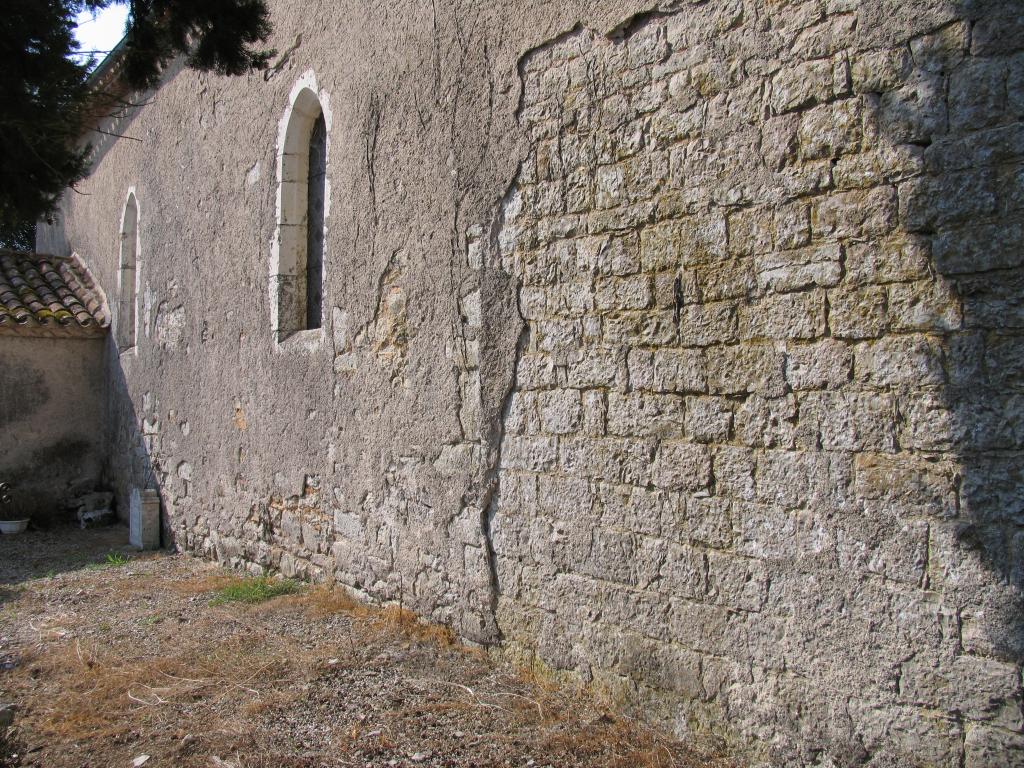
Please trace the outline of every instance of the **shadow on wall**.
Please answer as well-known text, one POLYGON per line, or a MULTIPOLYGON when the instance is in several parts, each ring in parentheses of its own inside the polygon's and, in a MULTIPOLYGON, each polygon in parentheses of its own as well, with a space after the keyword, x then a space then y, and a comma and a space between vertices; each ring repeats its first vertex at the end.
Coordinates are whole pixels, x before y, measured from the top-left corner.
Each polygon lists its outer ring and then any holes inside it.
MULTIPOLYGON (((108 392, 108 432, 107 436, 108 454, 104 471, 105 484, 114 491, 119 519, 129 520, 133 490, 151 489, 161 492, 161 468, 154 454, 159 455, 159 413, 156 395, 148 392, 134 398, 127 381, 122 359, 137 354, 133 349, 120 352, 112 334, 106 344, 108 392)), ((160 544, 164 547, 174 545, 165 505, 161 500, 160 544)))
POLYGON ((925 294, 896 283, 860 296, 860 310, 879 311, 893 332, 871 346, 865 361, 855 360, 857 375, 883 375, 910 388, 897 399, 899 441, 915 457, 892 467, 883 480, 897 509, 916 506, 929 517, 926 585, 956 606, 962 651, 1020 663, 1024 656, 1024 429, 1024 238, 1024 27, 1013 4, 956 4, 950 8, 959 19, 910 44, 902 57, 878 63, 877 77, 892 79, 867 97, 866 107, 876 113, 879 152, 897 152, 907 175, 895 179, 902 241, 865 250, 863 263, 848 257, 848 267, 890 271, 895 282, 928 270, 934 281, 925 294))

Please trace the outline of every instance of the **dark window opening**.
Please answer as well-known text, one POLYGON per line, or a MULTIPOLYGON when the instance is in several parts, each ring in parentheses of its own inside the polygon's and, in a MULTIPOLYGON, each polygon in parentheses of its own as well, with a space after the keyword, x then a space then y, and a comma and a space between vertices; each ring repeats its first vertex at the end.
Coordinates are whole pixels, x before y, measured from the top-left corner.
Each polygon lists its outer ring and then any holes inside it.
POLYGON ((324 117, 322 112, 314 122, 309 145, 309 167, 307 186, 307 237, 306 260, 306 329, 316 329, 321 327, 322 319, 325 198, 326 194, 327 134, 324 117))

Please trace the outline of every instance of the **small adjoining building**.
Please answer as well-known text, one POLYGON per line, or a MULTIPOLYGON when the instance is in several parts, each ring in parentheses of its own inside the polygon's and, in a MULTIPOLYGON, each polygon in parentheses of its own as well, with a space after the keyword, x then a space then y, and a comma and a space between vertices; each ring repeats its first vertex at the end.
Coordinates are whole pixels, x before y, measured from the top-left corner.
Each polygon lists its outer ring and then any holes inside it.
POLYGON ((109 319, 102 293, 79 258, 0 251, 0 480, 11 484, 15 511, 46 525, 63 518, 67 502, 100 487, 110 437, 106 434, 107 382, 106 342, 109 331, 109 319))

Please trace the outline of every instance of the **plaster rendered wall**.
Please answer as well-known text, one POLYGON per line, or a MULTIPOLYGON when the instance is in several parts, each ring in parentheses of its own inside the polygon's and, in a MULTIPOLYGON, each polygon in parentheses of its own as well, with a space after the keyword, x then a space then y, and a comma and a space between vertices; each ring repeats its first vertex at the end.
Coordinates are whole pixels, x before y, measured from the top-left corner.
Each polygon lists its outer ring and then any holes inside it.
POLYGON ((140 205, 139 345, 111 360, 116 438, 108 473, 123 493, 143 482, 158 485, 176 544, 241 567, 343 582, 374 599, 402 602, 474 640, 530 655, 635 698, 679 733, 718 733, 778 764, 1012 765, 1021 755, 1022 563, 1020 414, 1023 33, 1014 2, 888 2, 528 3, 273 5, 279 59, 267 74, 229 80, 178 70, 117 128, 129 137, 101 147, 95 171, 45 238, 83 254, 109 294, 116 281, 118 222, 129 186, 140 205), (323 334, 301 345, 274 345, 268 285, 275 220, 277 134, 294 84, 311 76, 330 103, 323 334))
POLYGON ((11 483, 13 503, 16 510, 38 523, 46 524, 65 518, 64 505, 69 498, 98 488, 107 448, 104 417, 106 399, 103 349, 104 339, 67 339, 0 335, 0 481, 11 483))

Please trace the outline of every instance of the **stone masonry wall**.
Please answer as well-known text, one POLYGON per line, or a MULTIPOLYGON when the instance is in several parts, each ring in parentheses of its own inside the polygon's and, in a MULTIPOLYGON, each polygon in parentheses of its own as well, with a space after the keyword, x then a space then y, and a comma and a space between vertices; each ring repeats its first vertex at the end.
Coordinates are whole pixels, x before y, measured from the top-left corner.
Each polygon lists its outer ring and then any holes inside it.
POLYGON ((229 79, 171 66, 158 89, 106 123, 109 135, 95 135, 92 174, 64 199, 59 222, 39 230, 44 251, 81 253, 116 307, 120 220, 130 188, 139 204, 137 346, 126 351, 107 344, 108 481, 123 499, 140 484, 160 488, 168 544, 244 569, 341 583, 372 600, 397 602, 470 638, 579 675, 634 701, 679 733, 716 734, 778 766, 1007 766, 1021 763, 1024 552, 1024 379, 1024 34, 1018 0, 519 0, 331 0, 271 0, 276 56, 267 72, 229 79), (275 344, 270 301, 280 125, 297 82, 315 82, 329 110, 323 329, 301 345, 275 344))
POLYGON ((106 452, 103 338, 56 338, 9 331, 0 335, 0 481, 12 485, 13 507, 3 509, 4 513, 32 518, 35 524, 45 526, 74 519, 74 512, 66 510, 66 505, 82 494, 102 489, 100 478, 106 452))
POLYGON ((863 7, 844 2, 777 4, 724 2, 640 19, 608 36, 579 28, 524 58, 520 119, 531 146, 503 212, 500 265, 520 280, 519 307, 528 327, 501 446, 500 495, 491 520, 500 592, 498 618, 509 642, 532 648, 549 664, 664 703, 663 714, 679 731, 734 730, 794 762, 993 766, 1024 760, 1021 682, 1024 543, 1022 491, 1022 208, 1024 204, 1024 26, 1007 5, 971 23, 956 6, 930 27, 863 35, 863 7))

